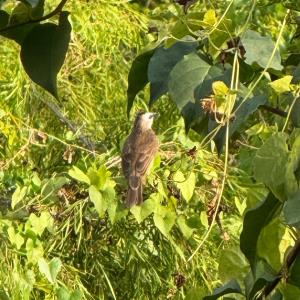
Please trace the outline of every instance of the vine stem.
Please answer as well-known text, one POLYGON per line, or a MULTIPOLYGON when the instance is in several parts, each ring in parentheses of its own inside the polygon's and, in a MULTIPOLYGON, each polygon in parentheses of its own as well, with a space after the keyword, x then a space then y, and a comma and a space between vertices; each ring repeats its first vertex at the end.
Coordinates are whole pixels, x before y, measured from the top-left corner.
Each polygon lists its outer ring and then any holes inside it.
MULTIPOLYGON (((224 167, 222 180, 221 187, 217 192, 217 202, 215 207, 215 211, 210 225, 207 231, 202 240, 190 257, 188 258, 187 263, 193 259, 196 254, 201 248, 207 239, 212 230, 213 226, 215 222, 221 202, 226 180, 228 168, 229 146, 229 129, 231 112, 234 106, 236 98, 236 94, 231 94, 231 92, 228 96, 228 104, 225 122, 226 126, 225 147, 224 167)), ((231 90, 238 90, 239 80, 239 73, 238 52, 238 48, 236 51, 234 61, 234 65, 232 73, 231 84, 231 90)))
POLYGON ((283 127, 282 132, 284 132, 287 126, 291 112, 295 104, 299 97, 299 93, 296 93, 296 94, 291 105, 287 114, 287 116, 283 127))
POLYGON ((39 18, 35 19, 31 19, 27 21, 19 23, 4 27, 5 28, 0 29, 0 34, 4 32, 6 32, 16 28, 21 27, 28 24, 37 23, 44 21, 52 17, 61 12, 64 6, 68 0, 62 0, 54 10, 48 14, 39 18))

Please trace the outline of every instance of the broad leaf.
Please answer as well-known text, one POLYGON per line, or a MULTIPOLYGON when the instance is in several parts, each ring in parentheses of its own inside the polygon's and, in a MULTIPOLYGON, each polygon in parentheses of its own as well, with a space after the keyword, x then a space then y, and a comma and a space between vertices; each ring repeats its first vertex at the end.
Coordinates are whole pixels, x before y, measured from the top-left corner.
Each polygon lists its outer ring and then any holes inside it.
POLYGON ((70 39, 71 26, 68 20, 68 12, 63 12, 60 14, 59 25, 51 23, 40 24, 33 28, 23 41, 20 54, 22 63, 26 72, 34 82, 41 86, 55 97, 58 98, 57 87, 57 75, 63 64, 67 51, 70 39))
POLYGON ((25 196, 27 191, 27 187, 25 186, 21 188, 22 187, 18 186, 17 187, 12 196, 12 199, 11 206, 13 210, 17 204, 21 201, 22 201, 25 196))
POLYGON ((148 51, 143 53, 136 57, 131 66, 128 77, 127 101, 127 115, 129 116, 134 100, 138 92, 142 90, 148 82, 149 80, 148 81, 147 71, 149 62, 154 52, 154 49, 148 51))
POLYGON ((73 166, 72 169, 70 169, 68 173, 69 175, 70 176, 75 179, 82 182, 87 183, 89 186, 91 183, 90 178, 82 171, 77 167, 75 166, 73 166))
POLYGON ((216 289, 212 295, 203 297, 203 300, 214 300, 220 298, 221 296, 233 293, 242 294, 241 288, 240 287, 238 283, 235 279, 233 279, 228 282, 228 283, 221 287, 216 289))
POLYGON ((150 82, 150 106, 162 95, 168 91, 168 87, 169 75, 173 68, 183 57, 185 55, 195 51, 198 44, 197 42, 193 43, 189 42, 179 42, 168 48, 160 47, 156 49, 153 55, 150 60, 148 67, 148 78, 150 82))
POLYGON ((2 10, 0 10, 0 29, 1 29, 7 26, 7 25, 9 21, 9 15, 6 11, 2 10))
POLYGON ((21 248, 25 241, 23 237, 22 237, 20 233, 16 232, 15 231, 14 227, 10 226, 7 231, 10 242, 15 245, 17 249, 19 249, 21 248))
POLYGON ((47 278, 50 283, 55 283, 56 279, 57 276, 61 268, 62 264, 60 259, 58 258, 54 258, 48 263, 44 258, 40 258, 38 262, 39 269, 42 274, 47 278))
POLYGON ((133 214, 136 219, 138 223, 140 223, 145 219, 152 213, 154 212, 156 207, 158 204, 156 200, 154 198, 150 197, 150 198, 143 202, 142 205, 138 205, 134 206, 130 209, 131 213, 133 214))
POLYGON ((155 213, 153 217, 153 218, 155 226, 161 231, 161 233, 168 237, 170 231, 175 223, 176 218, 176 214, 174 212, 167 210, 162 214, 158 213, 155 213))
POLYGON ((226 282, 233 278, 239 278, 247 274, 249 266, 249 265, 246 260, 240 249, 236 248, 232 247, 234 248, 221 250, 219 261, 218 271, 220 279, 223 281, 221 282, 226 282))
POLYGON ((249 261, 252 271, 254 271, 256 262, 258 258, 257 255, 257 245, 260 233, 264 227, 268 225, 273 218, 278 215, 281 202, 277 199, 270 192, 266 199, 260 204, 256 207, 247 211, 245 215, 243 224, 243 228, 242 232, 240 236, 240 246, 241 250, 249 261))
POLYGON ((188 226, 186 222, 186 219, 184 215, 180 215, 176 220, 179 227, 183 235, 186 239, 188 239, 192 236, 194 229, 188 226))
POLYGON ((259 261, 256 266, 256 269, 254 275, 254 279, 251 287, 247 289, 247 299, 257 299, 257 297, 260 293, 263 288, 269 283, 273 282, 275 279, 277 275, 274 271, 268 264, 263 261, 259 261))
POLYGON ((190 102, 195 103, 194 94, 196 88, 204 79, 208 72, 212 66, 205 61, 198 55, 195 53, 191 53, 184 56, 182 60, 177 63, 171 72, 168 85, 168 89, 172 99, 177 105, 180 110, 186 105, 190 102))
POLYGON ((246 63, 251 65, 255 63, 264 68, 267 67, 271 68, 275 70, 282 70, 281 59, 280 54, 278 50, 276 50, 275 54, 271 62, 268 67, 268 61, 271 57, 273 51, 275 47, 275 44, 269 36, 263 36, 259 33, 252 30, 247 30, 242 39, 242 43, 246 51, 245 58, 246 56, 246 63))
POLYGON ((279 79, 274 81, 269 84, 272 88, 277 94, 282 94, 282 93, 290 91, 290 84, 292 80, 293 77, 289 75, 287 75, 279 79))
POLYGON ((107 204, 105 200, 106 199, 103 199, 101 192, 94 186, 93 185, 89 187, 89 196, 94 205, 96 210, 98 213, 101 218, 107 208, 107 204))
POLYGON ((290 198, 285 202, 283 210, 286 223, 290 225, 296 226, 299 230, 300 228, 300 191, 290 198))
POLYGON ((188 201, 192 198, 194 191, 196 181, 196 177, 194 172, 191 172, 185 176, 183 174, 179 169, 174 175, 173 179, 176 186, 180 191, 183 197, 186 201, 188 201))
POLYGON ((267 186, 272 187, 278 186, 285 182, 286 166, 288 162, 289 157, 289 153, 288 148, 286 143, 287 137, 286 133, 276 133, 267 140, 257 152, 253 164, 254 175, 256 180, 265 183, 267 186))

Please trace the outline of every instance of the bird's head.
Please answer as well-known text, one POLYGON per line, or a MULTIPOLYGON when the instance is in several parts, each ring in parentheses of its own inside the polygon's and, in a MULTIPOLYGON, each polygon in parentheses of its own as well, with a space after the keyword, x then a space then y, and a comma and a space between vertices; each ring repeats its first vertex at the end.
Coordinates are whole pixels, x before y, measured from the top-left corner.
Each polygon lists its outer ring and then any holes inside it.
POLYGON ((136 117, 135 123, 134 127, 142 130, 146 130, 151 128, 154 120, 154 118, 158 116, 158 113, 148 112, 139 112, 136 117))

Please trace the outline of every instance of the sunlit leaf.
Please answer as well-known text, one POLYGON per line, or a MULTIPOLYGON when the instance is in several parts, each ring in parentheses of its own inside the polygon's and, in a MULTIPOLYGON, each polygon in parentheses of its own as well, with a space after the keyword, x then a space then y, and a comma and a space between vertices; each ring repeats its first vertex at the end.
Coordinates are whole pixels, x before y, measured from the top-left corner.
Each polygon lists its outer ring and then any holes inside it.
POLYGON ((231 280, 223 286, 215 290, 212 295, 204 297, 203 300, 214 300, 219 298, 224 295, 235 293, 239 294, 243 294, 242 293, 241 289, 238 283, 235 279, 233 279, 231 280))
POLYGON ((290 84, 292 80, 293 77, 289 75, 287 75, 279 79, 274 81, 269 84, 272 88, 277 94, 282 94, 282 93, 290 91, 290 84))
POLYGON ((70 176, 75 179, 82 182, 87 183, 89 185, 91 184, 90 179, 86 174, 77 167, 75 166, 73 166, 72 169, 70 169, 68 173, 69 175, 70 176))
POLYGON ((183 197, 186 201, 188 201, 192 198, 194 191, 196 181, 196 177, 194 172, 191 172, 185 176, 183 174, 179 169, 174 175, 173 179, 175 184, 180 191, 183 197))
POLYGON ((19 186, 18 185, 12 196, 12 200, 11 205, 13 210, 17 204, 24 199, 25 196, 27 191, 27 187, 25 186, 22 187, 22 188, 19 186))

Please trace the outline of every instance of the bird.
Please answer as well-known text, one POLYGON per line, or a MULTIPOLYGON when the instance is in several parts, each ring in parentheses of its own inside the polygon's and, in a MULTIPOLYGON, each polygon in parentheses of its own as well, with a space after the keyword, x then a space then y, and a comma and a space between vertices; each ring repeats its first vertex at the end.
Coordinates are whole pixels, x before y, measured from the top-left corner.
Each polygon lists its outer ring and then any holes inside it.
POLYGON ((143 201, 143 186, 145 183, 147 174, 152 164, 154 158, 159 148, 159 140, 152 128, 154 118, 159 114, 151 112, 139 112, 136 116, 132 130, 125 142, 122 151, 122 167, 124 175, 128 183, 128 188, 126 202, 126 206, 130 208, 135 205, 140 205, 143 201))

